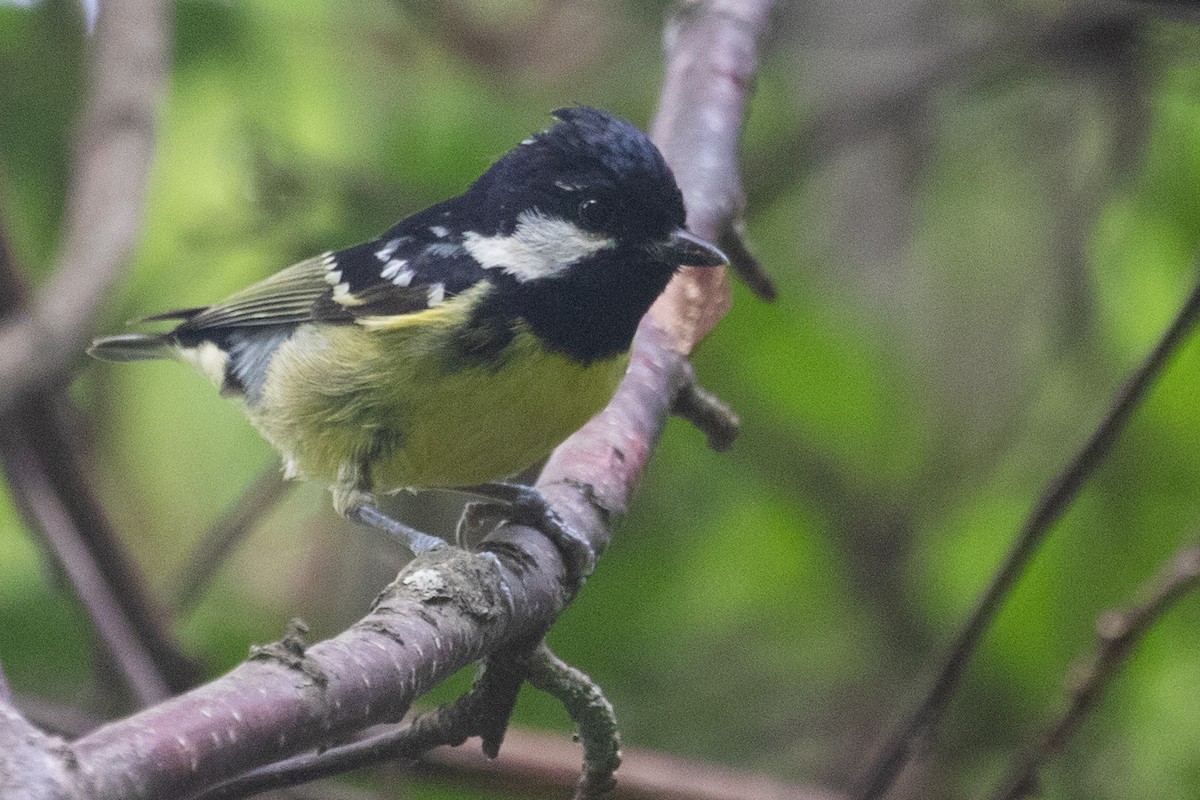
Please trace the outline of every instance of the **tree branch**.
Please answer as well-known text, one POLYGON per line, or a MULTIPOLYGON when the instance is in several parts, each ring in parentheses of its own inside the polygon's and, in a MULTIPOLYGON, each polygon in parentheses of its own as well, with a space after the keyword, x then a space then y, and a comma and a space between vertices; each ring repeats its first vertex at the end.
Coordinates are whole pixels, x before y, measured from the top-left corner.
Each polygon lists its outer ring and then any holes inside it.
POLYGON ((231 507, 211 526, 169 584, 176 588, 170 604, 176 614, 187 613, 198 603, 221 567, 238 545, 296 484, 284 480, 278 460, 273 460, 256 478, 231 507))
MULTIPOLYGON (((661 753, 622 746, 618 784, 608 797, 614 800, 845 800, 844 796, 825 789, 789 783, 767 775, 728 768, 718 764, 684 759, 661 753)), ((564 796, 579 775, 579 747, 559 734, 517 729, 509 733, 502 758, 493 763, 469 748, 439 748, 423 756, 417 769, 418 773, 429 777, 480 786, 490 795, 532 796, 539 797, 558 791, 564 796)))
POLYGON ((65 231, 54 274, 28 307, 0 321, 0 418, 8 414, 20 398, 52 385, 63 385, 94 327, 94 319, 109 286, 114 282, 137 239, 150 166, 154 155, 156 109, 164 87, 167 65, 167 3, 162 0, 106 0, 100 10, 91 63, 92 84, 78 135, 65 217, 65 231))
POLYGON ((1197 283, 1183 306, 1146 359, 1118 392, 1109 411, 1079 451, 1049 483, 1020 529, 1012 546, 964 626, 951 645, 934 681, 921 702, 888 742, 874 762, 866 780, 852 796, 860 800, 872 800, 883 796, 911 757, 919 741, 929 736, 957 687, 965 666, 1014 585, 1046 536, 1108 454, 1132 415, 1175 352, 1192 330, 1200 313, 1200 283, 1197 283))
POLYGON ((1116 676, 1146 633, 1181 598, 1200 587, 1200 547, 1194 546, 1178 552, 1153 579, 1138 592, 1143 599, 1132 610, 1107 612, 1097 622, 1097 642, 1094 655, 1086 665, 1072 669, 1069 703, 1059 716, 1013 765, 1008 775, 993 795, 994 800, 1018 800, 1038 793, 1038 774, 1066 745, 1099 702, 1112 679, 1116 676))
POLYGON ((70 581, 97 631, 139 703, 144 706, 170 696, 170 689, 127 615, 114 589, 90 553, 83 535, 45 473, 33 447, 21 426, 0 425, 0 451, 14 488, 14 495, 24 516, 41 530, 49 547, 70 581))

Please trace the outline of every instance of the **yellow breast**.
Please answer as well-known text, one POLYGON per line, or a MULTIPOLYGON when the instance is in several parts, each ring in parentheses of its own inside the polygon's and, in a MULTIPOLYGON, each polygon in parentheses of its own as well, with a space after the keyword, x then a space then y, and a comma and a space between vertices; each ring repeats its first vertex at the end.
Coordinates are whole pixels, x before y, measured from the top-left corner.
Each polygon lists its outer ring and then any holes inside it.
POLYGON ((340 466, 366 459, 375 489, 460 486, 502 479, 537 461, 607 404, 626 368, 627 354, 585 365, 545 349, 537 337, 522 326, 495 359, 465 366, 453 358, 451 334, 465 322, 469 297, 462 295, 427 312, 371 321, 367 325, 303 326, 272 358, 261 402, 247 411, 252 421, 302 476, 335 481, 340 466))

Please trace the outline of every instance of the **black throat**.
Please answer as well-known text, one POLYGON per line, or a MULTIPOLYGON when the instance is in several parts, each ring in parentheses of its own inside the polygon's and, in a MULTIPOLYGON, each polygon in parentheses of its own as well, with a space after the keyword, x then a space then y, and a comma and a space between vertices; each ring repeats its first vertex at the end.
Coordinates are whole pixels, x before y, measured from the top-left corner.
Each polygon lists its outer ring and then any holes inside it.
POLYGON ((672 277, 675 268, 645 260, 632 260, 624 254, 609 252, 593 256, 556 277, 520 283, 506 277, 480 308, 481 315, 493 318, 500 314, 510 320, 523 319, 548 349, 584 363, 606 359, 629 350, 639 322, 672 277))

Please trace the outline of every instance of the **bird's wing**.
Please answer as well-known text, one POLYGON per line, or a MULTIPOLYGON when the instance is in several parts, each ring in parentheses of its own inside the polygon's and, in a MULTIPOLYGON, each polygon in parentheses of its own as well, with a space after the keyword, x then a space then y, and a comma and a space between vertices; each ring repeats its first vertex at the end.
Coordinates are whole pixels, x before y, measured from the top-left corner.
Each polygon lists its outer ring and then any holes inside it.
POLYGON ((185 319, 176 331, 181 334, 204 334, 223 329, 300 324, 304 322, 351 323, 364 318, 396 317, 432 308, 487 278, 487 272, 458 244, 449 237, 426 231, 424 236, 403 233, 400 225, 378 239, 302 261, 242 290, 213 306, 165 313, 150 319, 185 319))

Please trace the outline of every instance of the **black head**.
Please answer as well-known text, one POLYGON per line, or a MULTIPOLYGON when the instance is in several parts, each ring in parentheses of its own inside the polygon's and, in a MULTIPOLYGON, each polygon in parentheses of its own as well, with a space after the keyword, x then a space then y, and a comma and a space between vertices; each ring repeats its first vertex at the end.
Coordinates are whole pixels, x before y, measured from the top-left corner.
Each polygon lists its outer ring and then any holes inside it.
POLYGON ((681 265, 714 266, 727 262, 721 251, 686 231, 683 199, 673 175, 658 149, 640 129, 601 110, 580 106, 556 110, 557 125, 526 140, 502 157, 457 202, 473 219, 462 239, 464 249, 492 275, 497 289, 478 314, 494 319, 518 318, 526 322, 548 347, 585 362, 627 351, 639 321, 681 265))
POLYGON ((664 158, 645 133, 629 122, 592 107, 573 106, 552 112, 559 122, 548 130, 533 135, 502 157, 476 183, 469 194, 486 196, 495 217, 493 231, 507 235, 515 229, 523 212, 571 223, 584 232, 611 239, 614 248, 642 250, 672 269, 682 263, 703 266, 725 263, 724 257, 714 248, 681 241, 676 232, 684 231, 685 213, 682 195, 664 158))

